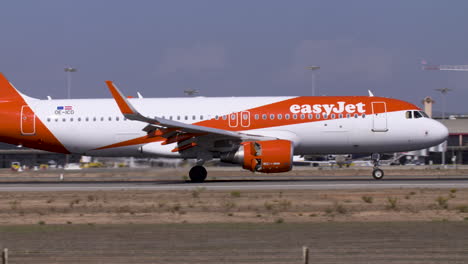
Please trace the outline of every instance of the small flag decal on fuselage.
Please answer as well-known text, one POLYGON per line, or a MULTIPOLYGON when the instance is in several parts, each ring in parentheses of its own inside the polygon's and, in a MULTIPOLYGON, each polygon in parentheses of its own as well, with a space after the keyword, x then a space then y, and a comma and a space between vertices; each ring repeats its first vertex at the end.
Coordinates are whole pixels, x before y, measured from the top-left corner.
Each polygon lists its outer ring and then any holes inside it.
POLYGON ((73 110, 73 107, 71 106, 57 106, 57 110, 73 110))

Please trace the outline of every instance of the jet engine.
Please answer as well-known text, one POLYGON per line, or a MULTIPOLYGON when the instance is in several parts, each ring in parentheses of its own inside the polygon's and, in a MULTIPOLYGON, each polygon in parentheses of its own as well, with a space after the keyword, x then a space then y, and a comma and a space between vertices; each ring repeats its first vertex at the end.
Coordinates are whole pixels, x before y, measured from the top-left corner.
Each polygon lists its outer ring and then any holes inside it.
POLYGON ((277 173, 290 171, 292 169, 293 145, 291 141, 285 140, 270 140, 268 141, 257 141, 243 142, 238 150, 226 153, 221 156, 221 161, 226 162, 240 164, 242 165, 244 169, 255 172, 272 173, 277 173))

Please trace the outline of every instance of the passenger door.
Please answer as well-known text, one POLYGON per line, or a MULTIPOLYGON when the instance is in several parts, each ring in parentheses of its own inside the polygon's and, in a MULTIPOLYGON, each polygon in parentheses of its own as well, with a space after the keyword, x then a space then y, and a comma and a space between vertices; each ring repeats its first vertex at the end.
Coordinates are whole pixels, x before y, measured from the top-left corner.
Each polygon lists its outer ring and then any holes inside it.
POLYGON ((373 121, 372 130, 374 132, 386 132, 388 131, 387 120, 386 103, 384 102, 372 102, 372 112, 373 110, 372 119, 373 117, 372 123, 373 121))
POLYGON ((22 136, 23 135, 35 135, 35 115, 31 108, 27 105, 23 105, 21 109, 20 124, 20 128, 22 136))

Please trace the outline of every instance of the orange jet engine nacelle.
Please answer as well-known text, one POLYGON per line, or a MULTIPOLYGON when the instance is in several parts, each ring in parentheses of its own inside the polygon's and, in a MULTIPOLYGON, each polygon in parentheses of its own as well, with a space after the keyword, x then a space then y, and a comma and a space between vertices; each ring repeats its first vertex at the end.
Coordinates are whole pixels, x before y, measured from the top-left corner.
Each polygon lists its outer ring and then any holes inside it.
POLYGON ((259 141, 243 142, 237 151, 228 153, 221 156, 221 160, 225 162, 235 163, 243 165, 244 169, 249 170, 253 172, 274 173, 286 172, 292 170, 293 147, 292 142, 287 140, 270 140, 268 141, 259 141))

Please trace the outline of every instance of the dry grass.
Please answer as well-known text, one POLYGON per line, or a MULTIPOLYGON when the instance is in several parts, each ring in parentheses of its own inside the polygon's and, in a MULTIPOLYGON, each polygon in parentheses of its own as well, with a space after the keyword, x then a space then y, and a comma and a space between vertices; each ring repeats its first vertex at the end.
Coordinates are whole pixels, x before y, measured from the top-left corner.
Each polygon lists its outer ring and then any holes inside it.
POLYGON ((214 191, 203 189, 197 189, 190 191, 141 191, 55 192, 51 193, 37 192, 12 193, 4 192, 0 193, 0 225, 13 224, 34 224, 43 221, 47 224, 112 223, 165 223, 188 222, 194 223, 215 222, 268 222, 273 223, 280 219, 284 222, 367 221, 429 221, 445 219, 453 221, 463 221, 468 215, 467 203, 468 191, 464 189, 456 191, 456 197, 450 198, 454 191, 439 189, 426 189, 416 190, 400 189, 367 191, 353 190, 316 191, 309 190, 251 191, 234 192, 230 191, 214 191), (408 194, 412 199, 407 199, 408 194))

